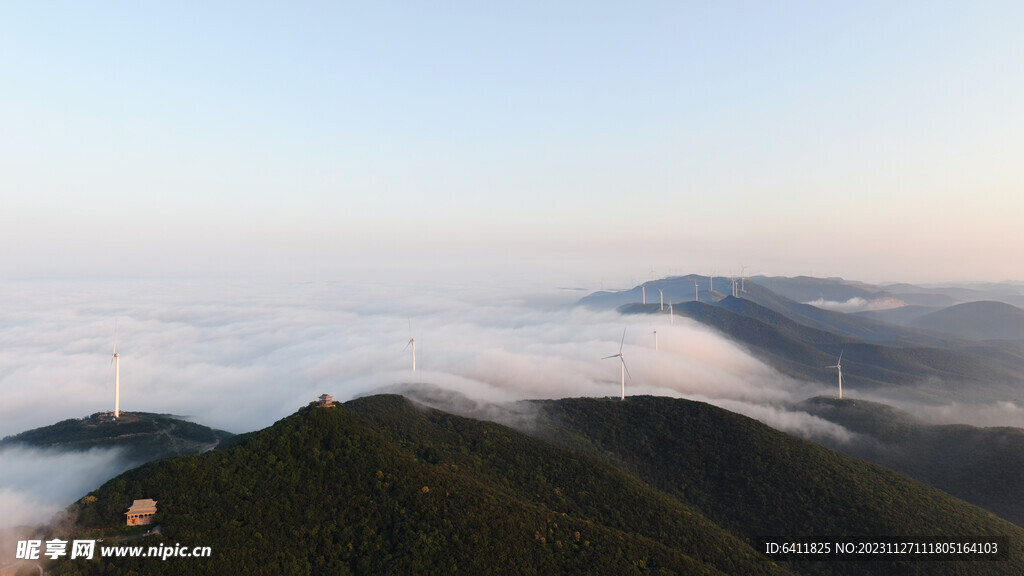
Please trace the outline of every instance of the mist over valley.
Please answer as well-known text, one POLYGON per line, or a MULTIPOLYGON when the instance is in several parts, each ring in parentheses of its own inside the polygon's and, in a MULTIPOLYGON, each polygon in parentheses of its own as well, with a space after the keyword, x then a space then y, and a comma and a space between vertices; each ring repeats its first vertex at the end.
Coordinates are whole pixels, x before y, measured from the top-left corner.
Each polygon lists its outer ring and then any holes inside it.
MULTIPOLYGON (((1020 513, 992 494, 1005 488, 992 458, 966 474, 996 475, 986 485, 956 492, 964 482, 941 472, 941 453, 907 439, 880 438, 821 407, 822 398, 836 397, 835 371, 827 368, 843 352, 845 397, 897 406, 929 425, 1024 426, 1020 397, 1021 362, 1008 339, 966 340, 798 302, 760 285, 760 277, 739 281, 735 298, 721 277, 712 291, 709 276, 658 279, 621 293, 594 293, 579 300, 579 291, 484 285, 423 287, 337 283, 306 283, 261 287, 206 284, 74 284, 13 284, 5 294, 14 315, 3 333, 4 436, 110 408, 113 385, 109 359, 114 317, 117 321, 123 410, 185 414, 188 420, 238 433, 263 429, 326 391, 341 401, 382 393, 398 393, 443 411, 504 424, 533 435, 548 433, 531 400, 619 396, 618 362, 602 359, 622 349, 628 373, 626 396, 651 395, 695 399, 756 419, 779 430, 887 465, 1019 521, 1020 513), (915 449, 914 466, 900 468, 891 456, 915 449), (412 371, 411 337, 416 339, 417 371, 412 371), (55 396, 62 402, 38 402, 55 396)), ((41 523, 82 494, 133 465, 123 446, 74 448, 67 445, 57 448, 3 448, 20 477, 3 480, 6 525, 41 523), (93 472, 63 475, 69 462, 93 472), (30 458, 28 450, 50 450, 30 458), (47 484, 25 480, 47 477, 47 484)), ((774 278, 768 283, 793 296, 836 302, 876 295, 891 303, 893 297, 877 286, 834 280, 796 279, 799 290, 786 292, 786 279, 774 278)), ((968 450, 984 455, 993 435, 975 434, 968 450)))

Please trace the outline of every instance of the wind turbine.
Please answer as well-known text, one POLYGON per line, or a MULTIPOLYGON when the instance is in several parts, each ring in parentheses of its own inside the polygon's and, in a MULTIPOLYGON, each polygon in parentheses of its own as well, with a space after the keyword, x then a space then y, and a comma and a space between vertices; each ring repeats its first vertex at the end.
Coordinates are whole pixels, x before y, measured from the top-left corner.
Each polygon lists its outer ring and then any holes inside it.
POLYGON ((659 288, 660 302, 660 311, 664 311, 664 297, 663 290, 659 288))
POLYGON ((119 417, 119 360, 120 355, 116 351, 117 325, 115 320, 115 333, 113 345, 113 351, 111 361, 111 363, 115 365, 115 408, 112 416, 116 419, 119 417))
POLYGON ((657 330, 653 330, 654 340, 654 347, 656 351, 659 349, 658 344, 658 334, 657 330))
POLYGON ((829 366, 826 368, 836 368, 838 372, 839 398, 842 399, 842 379, 841 360, 843 353, 841 349, 841 353, 837 361, 837 364, 833 366, 829 366))
POLYGON ((671 299, 669 303, 670 317, 670 324, 674 324, 674 314, 673 305, 671 301, 671 299))
POLYGON ((698 283, 695 279, 694 281, 695 287, 695 301, 699 301, 699 292, 698 283))
POLYGON ((405 348, 403 348, 403 351, 411 346, 412 348, 412 371, 415 372, 416 370, 416 353, 415 340, 412 334, 411 325, 411 321, 410 319, 409 324, 410 338, 405 348))
POLYGON ((623 334, 620 343, 620 349, 618 354, 606 357, 602 359, 620 358, 621 388, 621 399, 624 400, 625 396, 625 379, 628 374, 628 370, 625 365, 624 358, 622 351, 624 343, 624 339, 626 328, 624 328, 623 334))
POLYGON ((646 305, 646 292, 645 285, 641 284, 642 292, 642 304, 646 305))

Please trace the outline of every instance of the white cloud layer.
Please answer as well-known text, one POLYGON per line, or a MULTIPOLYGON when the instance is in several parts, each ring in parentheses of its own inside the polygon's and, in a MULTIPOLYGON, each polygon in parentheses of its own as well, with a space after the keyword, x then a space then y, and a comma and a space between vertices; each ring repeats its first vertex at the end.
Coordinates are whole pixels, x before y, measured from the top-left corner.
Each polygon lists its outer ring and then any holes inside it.
MULTIPOLYGON (((784 377, 726 338, 681 316, 671 325, 667 315, 624 315, 573 307, 579 291, 539 290, 535 287, 470 285, 425 287, 358 283, 232 284, 177 282, 150 283, 6 282, 0 296, 0 436, 113 409, 113 371, 110 360, 116 318, 121 366, 121 410, 179 414, 213 427, 240 433, 265 427, 326 392, 343 401, 397 384, 425 384, 457 391, 479 402, 503 402, 521 399, 619 395, 619 360, 601 358, 616 354, 625 328, 623 351, 631 377, 626 384, 628 394, 654 394, 705 400, 807 438, 849 439, 847 430, 806 414, 787 412, 785 403, 828 392, 829 388, 784 377), (416 339, 417 372, 411 371, 410 327, 416 339), (655 351, 653 330, 658 330, 659 350, 655 351)), ((99 484, 84 484, 47 502, 0 478, 0 499, 10 503, 20 493, 38 510, 50 512, 99 484)), ((85 458, 105 471, 93 479, 117 468, 105 456, 92 453, 85 458)))
POLYGON ((803 303, 823 309, 847 313, 852 313, 864 311, 885 310, 902 307, 906 305, 903 301, 893 298, 881 298, 869 300, 859 297, 853 297, 846 301, 842 302, 819 299, 803 303))
POLYGON ((1024 407, 1019 402, 1011 401, 999 401, 994 403, 980 404, 953 403, 945 405, 922 406, 916 405, 908 405, 904 407, 926 423, 939 424, 944 424, 952 422, 961 423, 982 427, 997 426, 1009 426, 1024 428, 1024 407))
POLYGON ((116 449, 93 449, 86 452, 65 452, 60 450, 27 448, 18 446, 0 449, 0 515, 0 529, 23 525, 32 525, 47 521, 56 513, 102 483, 127 469, 128 465, 121 457, 120 451, 116 449))
POLYGON ((272 287, 197 283, 131 284, 11 283, 5 292, 0 345, 0 435, 113 409, 113 371, 110 360, 116 318, 121 361, 121 409, 186 415, 204 424, 239 433, 265 427, 325 392, 344 400, 383 386, 406 382, 431 383, 495 401, 576 396, 607 396, 619 394, 618 361, 600 359, 618 352, 621 333, 626 328, 624 355, 631 377, 626 386, 630 394, 665 392, 760 403, 778 403, 789 399, 803 385, 783 377, 728 340, 687 319, 677 317, 674 326, 663 316, 627 316, 572 307, 578 292, 536 294, 532 289, 461 287, 426 288, 330 283, 307 283, 272 287), (411 372, 410 325, 416 340, 417 372, 411 372), (659 351, 654 351, 654 329, 659 330, 659 351))

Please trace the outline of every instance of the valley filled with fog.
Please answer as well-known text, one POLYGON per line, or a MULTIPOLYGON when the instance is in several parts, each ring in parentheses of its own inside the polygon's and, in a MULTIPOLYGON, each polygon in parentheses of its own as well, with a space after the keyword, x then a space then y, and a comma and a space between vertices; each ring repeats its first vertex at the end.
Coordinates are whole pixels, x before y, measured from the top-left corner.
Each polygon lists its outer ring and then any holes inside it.
MULTIPOLYGON (((833 384, 785 376, 730 339, 682 314, 628 314, 576 305, 587 291, 520 285, 455 284, 427 286, 333 282, 254 284, 183 282, 13 282, 5 284, 0 342, 0 436, 12 435, 25 430, 113 409, 113 370, 110 360, 115 332, 121 365, 121 410, 175 414, 208 426, 238 433, 264 428, 326 392, 341 401, 382 391, 400 390, 443 409, 502 420, 502 408, 517 400, 619 396, 619 359, 605 359, 622 349, 627 369, 626 394, 681 397, 707 402, 756 419, 785 432, 831 444, 848 442, 855 435, 842 426, 791 407, 806 398, 834 393, 833 384), (413 373, 410 337, 415 337, 417 370, 413 373)), ((0 478, 0 502, 9 524, 30 521, 23 508, 49 515, 123 469, 114 453, 61 454, 50 451, 34 455, 4 450, 5 472, 0 478)), ((952 401, 917 405, 905 400, 896 404, 930 421, 1012 426, 1024 426, 1020 405, 1009 400, 975 405, 952 401)), ((848 375, 848 395, 880 399, 856 388, 856 373, 848 375)))

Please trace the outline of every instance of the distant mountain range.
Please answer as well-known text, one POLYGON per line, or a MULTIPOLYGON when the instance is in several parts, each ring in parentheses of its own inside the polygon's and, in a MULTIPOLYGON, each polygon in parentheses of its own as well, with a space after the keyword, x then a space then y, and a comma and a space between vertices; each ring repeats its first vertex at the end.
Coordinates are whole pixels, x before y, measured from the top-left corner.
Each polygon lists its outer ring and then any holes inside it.
POLYGON ((225 574, 769 574, 1024 574, 1024 529, 930 487, 885 469, 774 430, 758 422, 703 403, 668 398, 570 399, 531 402, 530 435, 499 425, 430 409, 399 396, 381 394, 322 409, 311 405, 225 449, 150 463, 111 480, 72 507, 81 531, 123 524, 123 512, 133 499, 156 499, 162 532, 146 542, 211 546, 216 553, 209 559, 106 558, 102 561, 59 561, 55 571, 72 574, 225 574), (999 561, 912 561, 908 557, 851 561, 846 557, 767 556, 767 542, 874 542, 880 541, 997 542, 1006 555, 999 561))
MULTIPOLYGON (((834 379, 834 372, 826 368, 843 352, 844 374, 851 390, 877 391, 928 400, 985 401, 1024 400, 1024 310, 996 301, 964 303, 940 309, 916 306, 902 307, 847 313, 799 302, 766 287, 761 282, 793 296, 829 302, 846 301, 858 298, 892 305, 895 299, 916 293, 911 285, 899 285, 894 289, 833 279, 748 277, 733 297, 731 281, 718 277, 712 292, 709 277, 692 275, 645 282, 649 302, 644 306, 639 288, 616 292, 597 292, 580 299, 580 305, 632 314, 666 314, 652 294, 668 297, 675 313, 691 317, 742 344, 784 374, 809 381, 828 382, 834 379), (694 283, 698 288, 699 300, 695 299, 694 283)), ((931 298, 941 294, 933 289, 920 289, 931 298)), ((978 291, 952 290, 958 296, 978 291)))
MULTIPOLYGON (((1024 508, 1018 496, 1024 488, 1024 430, 1013 428, 979 428, 961 425, 936 426, 920 422, 910 414, 882 404, 855 398, 859 392, 930 402, 987 402, 1024 401, 1024 311, 1002 301, 960 302, 944 308, 910 305, 847 313, 822 308, 790 299, 835 303, 855 299, 892 305, 897 298, 933 304, 954 302, 963 297, 1001 293, 1006 300, 1018 286, 988 286, 983 289, 947 288, 948 292, 905 285, 874 286, 834 279, 748 278, 736 297, 706 290, 673 303, 674 312, 694 319, 739 343, 784 374, 805 380, 832 384, 836 371, 828 368, 842 352, 847 399, 816 397, 791 407, 841 425, 857 435, 851 442, 825 441, 833 449, 881 464, 944 490, 1024 525, 1024 508)), ((634 290, 611 294, 598 292, 582 299, 580 305, 605 308, 613 306, 625 314, 660 314, 660 304, 636 303, 634 290)), ((706 285, 710 278, 690 276, 648 283, 674 295, 686 286, 706 285)))
POLYGON ((932 312, 916 318, 911 321, 912 326, 952 335, 959 338, 982 340, 1024 340, 1024 310, 1005 303, 992 301, 980 301, 960 304, 932 312))
MULTIPOLYGON (((752 284, 768 290, 775 295, 797 303, 816 304, 821 307, 853 312, 868 313, 907 307, 933 311, 959 304, 989 300, 1024 308, 1024 283, 995 283, 959 285, 918 286, 904 283, 872 284, 836 278, 753 276, 735 279, 748 292, 752 284)), ((631 289, 611 292, 602 291, 594 293, 581 300, 582 304, 604 308, 614 308, 628 303, 641 302, 643 287, 646 287, 648 303, 658 303, 659 289, 674 302, 693 300, 696 282, 702 301, 708 302, 714 297, 723 297, 732 293, 732 277, 714 276, 714 291, 711 290, 711 277, 693 274, 647 281, 631 289)))
POLYGON ((49 426, 38 428, 4 438, 0 443, 0 447, 20 445, 41 448, 54 448, 71 451, 84 451, 94 448, 119 448, 123 450, 125 458, 137 464, 168 457, 186 454, 196 454, 215 448, 235 436, 228 432, 213 429, 169 415, 140 412, 122 412, 117 420, 108 413, 98 413, 86 418, 65 420, 49 426))
POLYGON ((785 298, 804 303, 818 301, 825 302, 844 303, 854 299, 861 299, 867 302, 898 298, 894 293, 889 291, 886 287, 857 282, 848 281, 840 278, 818 278, 805 276, 791 277, 754 276, 748 280, 785 298))

